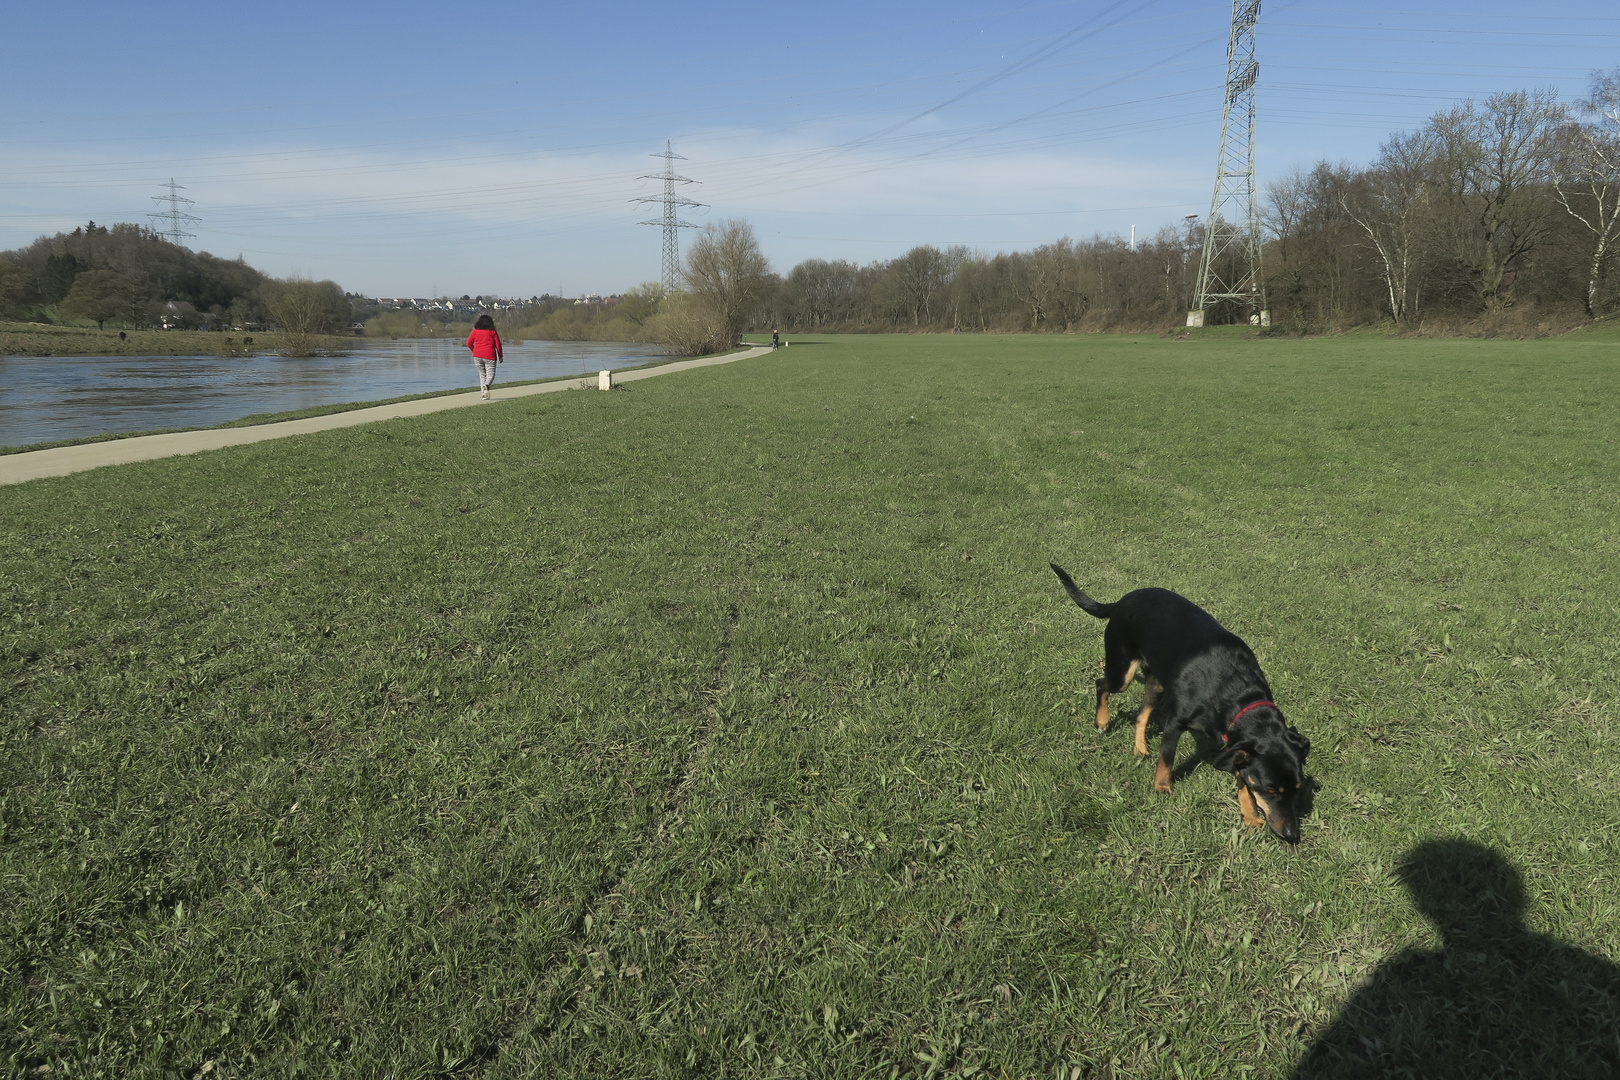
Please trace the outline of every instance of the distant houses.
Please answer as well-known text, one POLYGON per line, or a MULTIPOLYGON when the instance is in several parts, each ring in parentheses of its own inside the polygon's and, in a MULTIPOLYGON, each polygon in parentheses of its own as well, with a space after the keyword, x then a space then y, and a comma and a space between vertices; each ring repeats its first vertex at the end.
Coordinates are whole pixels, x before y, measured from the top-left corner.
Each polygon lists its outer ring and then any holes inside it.
MULTIPOLYGON (((367 299, 379 311, 412 311, 437 314, 454 320, 475 318, 478 314, 510 312, 544 304, 551 306, 569 303, 569 298, 548 295, 526 298, 485 297, 439 298, 407 297, 376 297, 367 299)), ((623 299, 617 295, 606 297, 592 293, 571 300, 574 305, 597 305, 614 306, 623 299)))

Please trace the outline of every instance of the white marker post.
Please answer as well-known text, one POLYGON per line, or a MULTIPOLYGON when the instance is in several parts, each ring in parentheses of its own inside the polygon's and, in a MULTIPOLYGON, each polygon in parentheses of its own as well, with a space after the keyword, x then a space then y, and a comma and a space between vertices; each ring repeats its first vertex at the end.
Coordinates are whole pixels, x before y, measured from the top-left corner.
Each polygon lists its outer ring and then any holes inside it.
POLYGON ((601 390, 612 390, 614 385, 611 370, 600 370, 598 378, 598 388, 601 390))

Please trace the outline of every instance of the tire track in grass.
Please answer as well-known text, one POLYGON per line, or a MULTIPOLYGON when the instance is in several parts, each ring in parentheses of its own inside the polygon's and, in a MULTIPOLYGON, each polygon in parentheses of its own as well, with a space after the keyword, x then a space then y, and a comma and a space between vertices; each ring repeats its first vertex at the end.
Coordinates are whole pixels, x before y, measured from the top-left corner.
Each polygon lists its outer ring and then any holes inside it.
MULTIPOLYGON (((653 851, 680 817, 697 779, 714 747, 722 719, 721 701, 742 609, 742 597, 757 560, 760 542, 774 495, 766 491, 736 575, 712 675, 699 694, 710 699, 689 750, 679 764, 663 798, 660 812, 642 829, 642 852, 621 871, 597 883, 578 905, 579 913, 562 943, 563 953, 551 962, 543 1018, 531 1013, 532 1022, 522 1034, 527 1039, 542 1043, 566 1025, 576 1009, 582 987, 575 977, 576 961, 587 955, 587 940, 596 924, 610 923, 624 897, 633 889, 633 882, 653 859, 653 851)), ((508 1030, 489 1040, 487 1051, 477 1057, 480 1065, 497 1061, 516 1031, 508 1030)))

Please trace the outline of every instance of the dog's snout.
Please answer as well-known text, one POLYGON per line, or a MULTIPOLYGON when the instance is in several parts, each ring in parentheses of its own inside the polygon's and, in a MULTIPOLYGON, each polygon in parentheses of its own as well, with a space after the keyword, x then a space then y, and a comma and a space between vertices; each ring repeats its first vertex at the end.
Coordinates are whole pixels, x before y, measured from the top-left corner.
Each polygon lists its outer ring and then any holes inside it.
POLYGON ((1298 844, 1300 840, 1300 832, 1297 814, 1287 805, 1276 804, 1257 794, 1254 799, 1262 811, 1269 829, 1279 838, 1290 844, 1298 844))

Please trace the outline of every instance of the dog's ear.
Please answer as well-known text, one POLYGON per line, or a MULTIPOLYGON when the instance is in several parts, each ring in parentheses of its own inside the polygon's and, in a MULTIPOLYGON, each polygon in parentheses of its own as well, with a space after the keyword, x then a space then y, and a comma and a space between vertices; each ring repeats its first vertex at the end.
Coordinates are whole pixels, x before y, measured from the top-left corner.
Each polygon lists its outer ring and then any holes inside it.
POLYGON ((1211 763, 1218 770, 1234 773, 1248 765, 1255 757, 1253 744, 1247 740, 1233 743, 1224 749, 1211 763))
POLYGON ((1289 742, 1297 749, 1302 764, 1308 755, 1311 744, 1309 739, 1293 727, 1288 727, 1286 736, 1289 742))

